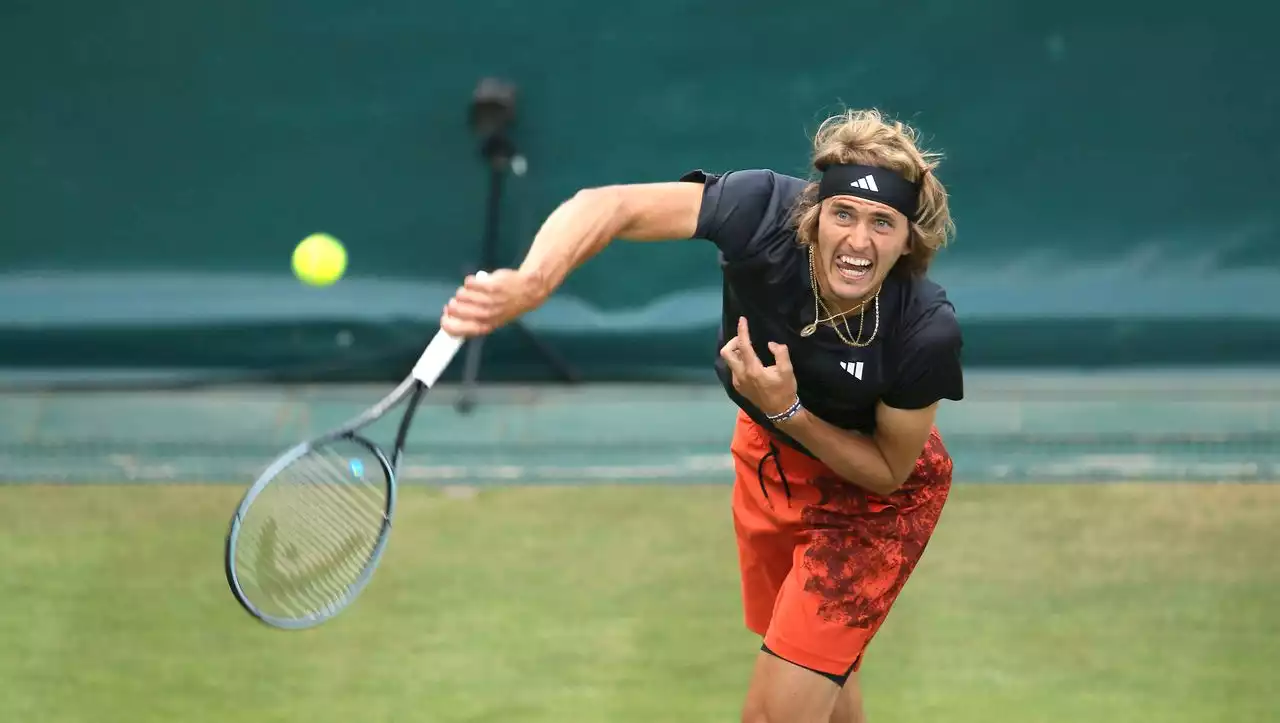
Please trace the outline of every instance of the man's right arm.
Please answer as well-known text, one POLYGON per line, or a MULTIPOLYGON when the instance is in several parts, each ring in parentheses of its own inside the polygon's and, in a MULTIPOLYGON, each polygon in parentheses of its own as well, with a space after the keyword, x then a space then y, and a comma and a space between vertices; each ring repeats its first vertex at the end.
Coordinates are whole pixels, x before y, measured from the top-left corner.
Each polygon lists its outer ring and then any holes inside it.
POLYGON ((767 171, 748 171, 710 177, 700 171, 688 174, 677 182, 605 186, 581 191, 560 205, 541 225, 519 269, 494 269, 484 279, 469 275, 445 307, 441 320, 442 329, 459 336, 483 335, 540 306, 561 286, 567 276, 617 238, 638 241, 652 241, 700 238, 714 243, 727 259, 743 259, 757 252, 757 239, 778 242, 780 234, 760 232, 766 218, 775 221, 785 199, 777 191, 774 174, 767 171))
POLYGON ((637 241, 652 241, 689 239, 695 234, 704 190, 703 184, 690 182, 668 182, 597 187, 580 191, 550 214, 537 233, 518 271, 534 279, 540 303, 552 294, 572 271, 602 250, 615 238, 637 241))

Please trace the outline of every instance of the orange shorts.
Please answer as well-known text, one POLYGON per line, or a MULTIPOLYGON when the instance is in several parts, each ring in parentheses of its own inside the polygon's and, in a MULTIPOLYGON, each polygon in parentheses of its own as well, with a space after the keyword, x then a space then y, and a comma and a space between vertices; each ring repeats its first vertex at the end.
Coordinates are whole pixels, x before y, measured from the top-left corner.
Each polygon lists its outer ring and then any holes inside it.
POLYGON ((934 428, 910 478, 903 487, 886 497, 871 493, 842 479, 817 460, 773 439, 765 430, 740 411, 731 447, 736 467, 732 507, 739 551, 742 590, 746 627, 764 637, 764 645, 775 654, 791 662, 830 676, 841 676, 860 668, 863 653, 922 555, 939 518, 951 485, 952 460, 934 428))

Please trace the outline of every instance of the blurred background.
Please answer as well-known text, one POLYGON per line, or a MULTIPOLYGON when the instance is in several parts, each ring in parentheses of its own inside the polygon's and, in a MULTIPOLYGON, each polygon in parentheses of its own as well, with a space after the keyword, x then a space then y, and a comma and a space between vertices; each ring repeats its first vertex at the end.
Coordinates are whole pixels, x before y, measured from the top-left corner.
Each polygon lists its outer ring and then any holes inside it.
POLYGON ((277 451, 370 405, 407 373, 464 273, 518 263, 543 218, 580 187, 673 179, 692 169, 766 168, 805 176, 810 137, 822 119, 847 107, 875 107, 920 129, 925 146, 939 151, 959 234, 932 271, 954 301, 965 332, 966 401, 943 407, 939 424, 956 461, 956 488, 931 549, 869 653, 863 677, 871 720, 1263 721, 1280 719, 1271 669, 1280 657, 1280 491, 1280 266, 1280 217, 1272 176, 1280 155, 1277 14, 1254 3, 808 3, 443 3, 41 3, 6 0, 0 17, 0 482, 0 596, 0 721, 258 721, 735 720, 757 643, 742 629, 728 501, 733 410, 712 376, 721 295, 714 248, 707 242, 613 246, 580 269, 544 307, 483 343, 470 376, 460 356, 420 414, 408 452, 403 516, 377 578, 356 607, 326 627, 298 635, 269 632, 238 611, 221 577, 221 540, 236 499, 277 451), (300 284, 288 266, 295 244, 315 231, 340 238, 351 257, 346 277, 323 289, 300 284), (469 120, 495 87, 514 97, 514 120, 496 143, 469 120))

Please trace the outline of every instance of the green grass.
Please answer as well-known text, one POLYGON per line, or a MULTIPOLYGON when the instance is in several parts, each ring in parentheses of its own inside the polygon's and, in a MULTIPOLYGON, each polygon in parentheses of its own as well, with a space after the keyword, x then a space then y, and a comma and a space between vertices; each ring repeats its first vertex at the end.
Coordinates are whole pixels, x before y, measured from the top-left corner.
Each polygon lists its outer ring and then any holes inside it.
MULTIPOLYGON (((270 631, 239 611, 223 583, 221 547, 227 516, 241 490, 233 487, 0 487, 0 642, 0 721, 124 723, 458 721, 734 721, 758 643, 741 626, 727 487, 495 488, 468 499, 409 489, 384 564, 360 603, 326 626, 300 633, 270 631)), ((871 721, 1163 721, 1260 721, 1280 710, 1274 679, 1280 648, 1280 486, 1145 485, 964 486, 955 490, 933 544, 868 656, 862 680, 871 721)))

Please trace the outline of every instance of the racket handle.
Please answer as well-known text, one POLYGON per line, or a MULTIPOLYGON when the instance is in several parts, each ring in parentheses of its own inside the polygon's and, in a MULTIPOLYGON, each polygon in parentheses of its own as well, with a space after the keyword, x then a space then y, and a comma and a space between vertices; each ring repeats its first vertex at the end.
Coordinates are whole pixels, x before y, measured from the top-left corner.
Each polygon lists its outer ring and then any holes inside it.
MULTIPOLYGON (((435 336, 424 351, 412 370, 412 376, 430 389, 448 366, 466 339, 452 336, 441 330, 435 336)), ((477 278, 483 278, 488 274, 482 270, 476 273, 477 278)))

